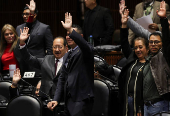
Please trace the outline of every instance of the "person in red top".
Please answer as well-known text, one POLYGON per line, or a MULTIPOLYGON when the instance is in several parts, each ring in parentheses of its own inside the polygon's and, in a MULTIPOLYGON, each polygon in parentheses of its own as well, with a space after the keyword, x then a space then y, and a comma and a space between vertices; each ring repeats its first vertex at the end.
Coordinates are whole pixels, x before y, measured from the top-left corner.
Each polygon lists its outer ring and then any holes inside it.
MULTIPOLYGON (((9 74, 9 65, 11 64, 15 64, 16 66, 16 68, 20 68, 21 74, 22 77, 24 73, 24 66, 26 66, 26 64, 22 58, 20 53, 19 48, 17 48, 18 43, 19 45, 18 39, 19 41, 19 38, 15 29, 12 25, 8 24, 5 24, 2 29, 1 33, 0 46, 0 74, 2 74, 2 76, 5 76, 9 74)), ((32 4, 28 5, 27 3, 27 5, 31 12, 30 11, 30 15, 27 21, 28 22, 33 22, 34 13, 34 9, 35 10, 33 5, 35 5, 36 4, 32 4)))
POLYGON ((15 64, 17 69, 18 68, 21 66, 19 66, 19 62, 21 61, 20 57, 20 53, 17 49, 16 47, 18 39, 18 36, 15 29, 12 25, 8 24, 5 24, 2 29, 1 33, 0 46, 0 73, 3 75, 7 75, 9 72, 9 65, 11 64, 15 64))

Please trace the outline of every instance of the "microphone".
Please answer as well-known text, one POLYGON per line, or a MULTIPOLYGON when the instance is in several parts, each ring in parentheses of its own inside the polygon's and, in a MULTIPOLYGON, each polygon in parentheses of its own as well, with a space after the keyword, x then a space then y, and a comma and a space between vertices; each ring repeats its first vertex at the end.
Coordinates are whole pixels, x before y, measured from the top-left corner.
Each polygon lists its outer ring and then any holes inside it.
MULTIPOLYGON (((49 99, 44 101, 48 102, 51 101, 52 101, 52 100, 49 95, 44 92, 40 90, 38 91, 42 93, 49 99)), ((21 79, 21 80, 30 86, 34 89, 36 89, 36 87, 35 87, 26 81, 22 78, 21 79)))

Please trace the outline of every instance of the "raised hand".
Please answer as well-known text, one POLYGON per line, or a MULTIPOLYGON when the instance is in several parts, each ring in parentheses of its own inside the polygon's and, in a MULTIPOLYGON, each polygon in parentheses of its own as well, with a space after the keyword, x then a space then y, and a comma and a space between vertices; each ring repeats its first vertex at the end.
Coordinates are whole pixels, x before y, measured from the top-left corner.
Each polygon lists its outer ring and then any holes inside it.
POLYGON ((159 12, 157 9, 157 12, 158 16, 163 17, 161 18, 166 17, 166 6, 165 1, 163 1, 160 3, 160 7, 159 12))
POLYGON ((35 4, 34 0, 30 0, 30 5, 26 4, 27 5, 29 9, 31 14, 35 14, 34 13, 36 6, 36 2, 35 4))
POLYGON ((72 17, 70 13, 66 12, 65 15, 65 24, 62 20, 61 22, 63 26, 66 30, 70 31, 70 30, 72 26, 72 17))
POLYGON ((119 12, 121 16, 121 18, 126 7, 125 4, 125 0, 121 0, 119 4, 119 12))
POLYGON ((18 67, 14 72, 12 82, 12 86, 11 87, 15 88, 20 80, 21 78, 20 71, 18 67))
POLYGON ((20 37, 20 43, 25 43, 25 40, 27 40, 30 34, 28 34, 29 30, 29 28, 28 27, 24 27, 23 32, 21 28, 20 30, 20 34, 21 32, 20 37))
POLYGON ((121 19, 122 25, 127 25, 128 18, 129 12, 128 8, 127 10, 126 8, 124 11, 124 14, 122 14, 122 18, 121 19))

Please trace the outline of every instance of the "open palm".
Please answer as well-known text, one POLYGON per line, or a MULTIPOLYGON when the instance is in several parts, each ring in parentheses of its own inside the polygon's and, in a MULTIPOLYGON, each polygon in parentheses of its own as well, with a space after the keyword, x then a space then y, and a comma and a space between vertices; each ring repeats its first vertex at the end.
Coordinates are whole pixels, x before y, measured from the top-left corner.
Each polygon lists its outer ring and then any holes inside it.
POLYGON ((61 22, 63 26, 66 30, 70 29, 72 25, 72 17, 70 13, 66 12, 65 15, 65 24, 62 20, 61 22))
POLYGON ((127 9, 126 8, 123 15, 122 13, 122 17, 121 20, 122 24, 126 24, 128 20, 129 10, 127 9))
POLYGON ((157 9, 157 14, 161 17, 166 17, 166 6, 165 1, 163 1, 160 3, 160 7, 159 12, 157 9))
POLYGON ((13 80, 12 81, 17 84, 20 79, 21 79, 20 70, 18 68, 14 71, 13 80))
POLYGON ((28 39, 29 35, 28 33, 29 29, 30 28, 24 27, 23 32, 21 28, 20 30, 20 34, 21 32, 20 37, 20 41, 24 41, 28 39))
POLYGON ((125 4, 125 0, 121 0, 119 4, 119 12, 122 17, 122 15, 126 7, 125 4))
POLYGON ((30 3, 30 5, 26 4, 28 7, 31 13, 35 11, 36 6, 36 2, 35 4, 34 0, 31 0, 30 3))

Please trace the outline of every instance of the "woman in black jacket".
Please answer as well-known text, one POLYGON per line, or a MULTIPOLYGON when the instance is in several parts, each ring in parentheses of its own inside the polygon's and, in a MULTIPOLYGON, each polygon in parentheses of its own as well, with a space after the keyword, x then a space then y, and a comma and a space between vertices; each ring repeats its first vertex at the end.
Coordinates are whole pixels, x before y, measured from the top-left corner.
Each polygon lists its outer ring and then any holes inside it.
POLYGON ((145 59, 147 56, 149 51, 148 46, 148 42, 146 39, 142 38, 136 38, 134 41, 134 48, 132 49, 128 41, 128 32, 127 23, 129 11, 127 10, 125 10, 121 20, 122 24, 122 26, 120 30, 121 45, 124 56, 127 58, 127 62, 125 66, 122 69, 118 80, 119 92, 121 116, 136 116, 141 106, 141 109, 143 104, 142 101, 142 91, 143 83, 142 85, 143 79, 143 69, 145 65, 146 61, 145 59))

